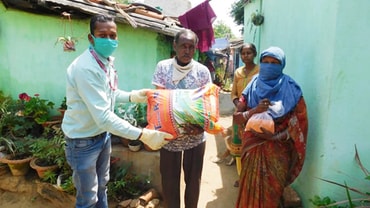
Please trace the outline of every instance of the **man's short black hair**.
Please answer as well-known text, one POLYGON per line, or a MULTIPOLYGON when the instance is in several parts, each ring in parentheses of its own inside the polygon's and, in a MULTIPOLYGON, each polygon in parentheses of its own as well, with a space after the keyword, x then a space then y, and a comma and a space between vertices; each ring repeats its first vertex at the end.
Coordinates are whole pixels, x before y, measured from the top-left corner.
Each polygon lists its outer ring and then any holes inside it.
POLYGON ((96 22, 114 22, 114 17, 103 14, 100 14, 93 16, 90 21, 90 32, 93 36, 94 35, 94 31, 96 27, 96 22))

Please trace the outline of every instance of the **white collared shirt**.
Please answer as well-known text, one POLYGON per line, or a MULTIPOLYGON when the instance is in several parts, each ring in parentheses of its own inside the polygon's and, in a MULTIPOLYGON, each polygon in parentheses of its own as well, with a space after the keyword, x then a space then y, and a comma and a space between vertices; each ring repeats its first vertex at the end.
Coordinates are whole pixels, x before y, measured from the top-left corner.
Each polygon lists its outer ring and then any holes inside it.
POLYGON ((142 130, 133 126, 126 121, 117 116, 113 111, 115 102, 128 102, 130 93, 117 89, 114 92, 109 85, 109 81, 114 82, 114 71, 113 64, 106 59, 100 56, 98 56, 105 66, 107 70, 107 74, 99 65, 89 50, 87 49, 71 63, 67 70, 66 94, 68 107, 65 113, 62 124, 62 129, 66 136, 72 139, 77 138, 83 138, 95 136, 104 132, 109 132, 115 135, 131 139, 137 139, 142 130))

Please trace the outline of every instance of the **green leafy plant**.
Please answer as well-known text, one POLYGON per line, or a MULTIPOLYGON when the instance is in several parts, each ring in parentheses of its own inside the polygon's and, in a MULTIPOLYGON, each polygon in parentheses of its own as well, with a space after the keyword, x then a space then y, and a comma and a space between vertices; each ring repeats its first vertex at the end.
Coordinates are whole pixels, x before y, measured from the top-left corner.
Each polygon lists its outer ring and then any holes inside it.
POLYGON ((29 147, 30 146, 32 142, 32 138, 26 137, 18 139, 11 139, 4 137, 0 137, 0 144, 4 145, 5 149, 5 151, 4 151, 7 156, 7 159, 14 160, 19 159, 23 159, 31 156, 32 155, 29 147))
POLYGON ((23 106, 24 108, 20 112, 21 115, 32 117, 38 124, 41 124, 49 120, 51 116, 49 111, 53 109, 55 104, 52 102, 45 99, 40 98, 40 94, 36 94, 32 97, 30 96, 26 93, 22 93, 20 94, 19 95, 19 100, 23 106))
POLYGON ((7 137, 11 135, 11 136, 16 137, 22 137, 26 136, 30 134, 34 135, 37 132, 39 132, 37 126, 38 124, 32 119, 34 118, 24 116, 23 111, 24 105, 18 100, 14 100, 9 97, 2 99, 3 101, 1 105, 0 126, 0 135, 7 137))
POLYGON ((32 156, 32 154, 29 147, 32 142, 32 138, 25 137, 25 138, 15 140, 14 142, 15 146, 13 154, 12 153, 13 157, 12 159, 21 159, 26 158, 32 156))
POLYGON ((60 174, 57 178, 57 183, 60 189, 65 192, 72 195, 75 195, 76 191, 76 190, 73 183, 72 174, 66 173, 62 173, 64 174, 60 174))
POLYGON ((7 137, 10 135, 14 135, 18 136, 23 137, 31 133, 31 131, 35 131, 37 125, 32 118, 26 117, 21 113, 23 108, 23 104, 19 101, 13 100, 10 96, 6 95, 2 92, 0 92, 0 135, 7 137))
POLYGON ((263 24, 264 20, 264 16, 257 10, 255 12, 251 13, 249 20, 248 18, 247 26, 250 25, 249 33, 252 33, 253 28, 254 29, 253 34, 253 42, 257 41, 256 40, 257 28, 263 24))
MULTIPOLYGON (((327 196, 322 198, 320 196, 316 195, 315 194, 314 198, 308 200, 312 203, 312 204, 318 207, 321 207, 329 205, 336 203, 336 201, 331 199, 331 198, 327 196)), ((333 206, 330 207, 334 208, 342 208, 341 206, 333 205, 333 206)))
POLYGON ((0 146, 4 146, 5 150, 4 148, 4 152, 12 154, 16 153, 15 152, 15 148, 16 148, 14 143, 13 140, 3 137, 0 137, 0 146))
POLYGON ((253 25, 258 26, 262 25, 264 21, 264 16, 260 13, 257 11, 253 13, 252 12, 250 19, 251 17, 251 20, 253 24, 253 25))
POLYGON ((48 171, 50 170, 46 171, 43 178, 42 177, 42 181, 53 184, 56 184, 57 182, 57 174, 53 171, 48 171))
POLYGON ((132 161, 119 166, 117 165, 111 165, 110 176, 110 180, 108 183, 108 197, 113 200, 120 201, 128 199, 136 198, 150 189, 152 184, 148 183, 147 176, 138 175, 133 173, 129 171, 132 165, 132 161))
MULTIPOLYGON (((319 207, 335 207, 340 208, 342 207, 338 205, 347 205, 343 207, 351 207, 349 208, 358 207, 370 207, 370 192, 366 191, 362 191, 359 189, 352 187, 348 186, 346 182, 342 184, 337 182, 325 179, 319 178, 321 180, 338 186, 344 188, 346 193, 347 199, 336 202, 336 201, 332 200, 328 197, 325 197, 321 199, 319 196, 316 196, 312 199, 310 199, 310 202, 319 207), (353 198, 350 193, 355 193, 362 197, 357 198, 353 198)), ((360 159, 357 149, 356 145, 355 147, 355 160, 365 175, 365 180, 370 180, 370 173, 363 165, 360 159)))
POLYGON ((47 121, 51 118, 51 111, 54 107, 54 103, 45 99, 40 98, 39 94, 36 94, 32 97, 25 93, 21 93, 18 100, 14 100, 10 97, 2 96, 0 94, 0 100, 2 100, 0 108, 0 135, 6 136, 10 135, 14 137, 23 137, 28 136, 37 137, 41 135, 43 130, 42 124, 47 121))
POLYGON ((64 146, 65 142, 63 134, 60 128, 46 128, 43 137, 35 139, 30 146, 30 150, 33 156, 39 160, 36 161, 37 165, 41 166, 58 165, 59 168, 63 167, 65 162, 66 162, 64 150, 63 146, 64 146))
POLYGON ((66 98, 67 97, 64 97, 61 103, 59 108, 62 109, 66 110, 67 109, 66 98))
POLYGON ((66 97, 64 97, 58 109, 58 110, 60 113, 63 119, 66 109, 67 111, 67 104, 66 97))
POLYGON ((130 123, 132 125, 138 127, 144 127, 148 124, 146 116, 147 110, 147 104, 143 103, 123 103, 121 104, 116 106, 115 111, 115 112, 119 117, 124 119, 130 123))
POLYGON ((9 115, 6 122, 7 126, 5 134, 6 135, 10 134, 12 137, 16 138, 20 138, 28 136, 37 136, 41 134, 42 130, 42 126, 36 123, 32 118, 21 115, 16 114, 12 114, 10 115, 9 115))
POLYGON ((11 106, 13 101, 11 97, 6 95, 1 91, 0 92, 0 136, 3 135, 5 135, 6 130, 8 126, 7 120, 11 113, 10 110, 10 106, 11 106))

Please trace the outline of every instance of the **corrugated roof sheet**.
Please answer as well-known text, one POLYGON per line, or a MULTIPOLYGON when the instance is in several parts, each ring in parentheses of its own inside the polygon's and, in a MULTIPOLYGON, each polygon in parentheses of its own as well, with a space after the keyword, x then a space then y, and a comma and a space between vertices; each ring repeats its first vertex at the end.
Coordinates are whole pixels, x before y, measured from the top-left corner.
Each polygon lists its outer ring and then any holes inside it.
POLYGON ((169 36, 174 36, 177 32, 183 28, 177 19, 165 16, 151 6, 143 4, 122 4, 107 0, 1 0, 8 7, 13 7, 37 13, 50 13, 61 14, 64 12, 70 12, 72 19, 74 15, 79 16, 84 16, 88 17, 97 14, 107 14, 115 16, 117 22, 128 24, 134 27, 144 28, 150 30, 169 36))

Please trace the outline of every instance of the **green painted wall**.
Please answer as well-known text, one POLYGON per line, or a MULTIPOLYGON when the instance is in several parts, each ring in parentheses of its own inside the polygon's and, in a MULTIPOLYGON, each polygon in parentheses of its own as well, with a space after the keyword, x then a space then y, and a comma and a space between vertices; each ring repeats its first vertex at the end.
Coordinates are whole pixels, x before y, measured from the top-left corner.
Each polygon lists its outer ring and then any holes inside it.
MULTIPOLYGON (((59 106, 65 94, 65 71, 69 64, 81 53, 88 48, 89 44, 87 38, 89 31, 89 19, 72 19, 73 36, 78 37, 79 39, 75 52, 64 52, 60 43, 55 45, 58 36, 71 35, 70 30, 70 26, 67 21, 63 21, 60 16, 50 16, 31 13, 6 7, 0 2, 0 90, 16 98, 19 93, 26 92, 32 95, 38 92, 41 97, 51 100, 59 106), (64 35, 64 27, 66 24, 66 32, 64 35)), ((156 64, 160 59, 169 58, 172 45, 172 39, 145 29, 133 28, 126 24, 118 24, 119 46, 114 54, 115 58, 115 66, 118 72, 119 78, 119 88, 126 90, 145 88, 152 88, 151 81, 156 64)))
POLYGON ((306 162, 302 172, 293 185, 302 197, 305 207, 314 207, 308 200, 315 195, 326 196, 336 200, 346 199, 344 189, 317 179, 324 178, 349 185, 369 192, 369 182, 364 179, 364 175, 357 165, 354 159, 354 147, 356 143, 364 167, 370 168, 370 160, 368 153, 370 146, 370 132, 368 131, 370 112, 368 108, 370 87, 368 79, 370 73, 366 64, 369 59, 370 49, 370 43, 368 39, 370 35, 370 14, 368 10, 370 6, 370 1, 366 0, 349 1, 343 0, 313 0, 309 1, 301 0, 283 0, 275 1, 253 0, 245 6, 245 26, 244 41, 256 43, 259 52, 273 45, 281 47, 285 51, 287 58, 287 64, 284 72, 294 78, 301 86, 308 106, 309 124, 309 131, 306 162), (263 25, 258 27, 251 27, 249 22, 250 14, 256 10, 261 11, 265 18, 263 25))

